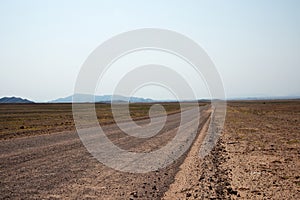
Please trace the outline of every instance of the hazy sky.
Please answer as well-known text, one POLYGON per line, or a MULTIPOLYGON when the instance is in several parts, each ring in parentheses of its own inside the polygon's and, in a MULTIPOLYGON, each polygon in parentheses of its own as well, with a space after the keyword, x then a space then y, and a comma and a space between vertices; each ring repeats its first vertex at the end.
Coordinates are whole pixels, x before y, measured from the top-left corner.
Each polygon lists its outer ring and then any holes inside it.
MULTIPOLYGON (((300 1, 276 0, 239 1, 198 1, 153 1, 114 1, 110 0, 104 1, 25 1, 3 0, 0 3, 0 71, 1 75, 0 84, 0 96, 19 96, 38 101, 46 101, 60 97, 68 96, 73 93, 75 80, 81 66, 90 53, 100 44, 111 37, 120 33, 134 29, 143 28, 160 28, 173 30, 191 38, 204 48, 215 64, 223 80, 227 97, 268 96, 300 95, 300 1)), ((147 96, 157 98, 155 91, 147 96)))

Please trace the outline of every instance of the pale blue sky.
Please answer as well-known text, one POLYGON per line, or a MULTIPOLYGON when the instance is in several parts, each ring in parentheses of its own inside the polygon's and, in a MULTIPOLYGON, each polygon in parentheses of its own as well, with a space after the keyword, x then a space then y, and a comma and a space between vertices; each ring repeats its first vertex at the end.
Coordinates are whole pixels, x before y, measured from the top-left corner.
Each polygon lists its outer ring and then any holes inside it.
POLYGON ((173 30, 189 37, 198 43, 203 47, 214 62, 223 80, 227 97, 270 96, 300 95, 300 1, 281 0, 233 1, 137 1, 41 1, 28 1, 0 0, 0 68, 1 80, 0 96, 19 96, 38 101, 46 101, 72 94, 77 75, 82 64, 89 54, 100 44, 111 37, 120 33, 134 29, 143 28, 161 28, 173 30))

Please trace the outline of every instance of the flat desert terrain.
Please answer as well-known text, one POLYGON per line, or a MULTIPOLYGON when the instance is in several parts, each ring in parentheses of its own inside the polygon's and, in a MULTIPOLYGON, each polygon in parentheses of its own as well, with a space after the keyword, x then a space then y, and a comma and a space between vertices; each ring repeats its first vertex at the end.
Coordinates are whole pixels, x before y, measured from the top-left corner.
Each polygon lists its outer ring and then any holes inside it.
MULTIPOLYGON (((236 101, 228 102, 226 119, 223 132, 217 144, 211 153, 203 159, 199 158, 198 153, 208 129, 211 113, 210 105, 206 103, 200 104, 201 117, 198 129, 198 134, 191 148, 177 160, 167 167, 153 172, 139 174, 119 172, 100 163, 86 150, 76 132, 73 120, 71 104, 0 104, 0 199, 300 199, 300 101, 296 100, 274 101, 236 101)), ((140 152, 152 151, 166 145, 175 135, 180 122, 180 112, 178 103, 164 103, 165 110, 168 114, 167 121, 162 130, 154 137, 146 139, 130 137, 121 132, 114 122, 109 104, 96 104, 96 109, 99 122, 106 131, 108 138, 115 144, 126 150, 140 152)), ((149 123, 148 112, 151 104, 131 104, 130 109, 130 115, 140 125, 149 123)))
POLYGON ((223 132, 217 144, 210 155, 201 160, 198 158, 196 153, 191 149, 190 153, 191 160, 188 156, 182 166, 169 190, 165 194, 165 199, 276 199, 300 199, 300 100, 282 101, 277 101, 238 101, 228 102, 226 120, 223 132))

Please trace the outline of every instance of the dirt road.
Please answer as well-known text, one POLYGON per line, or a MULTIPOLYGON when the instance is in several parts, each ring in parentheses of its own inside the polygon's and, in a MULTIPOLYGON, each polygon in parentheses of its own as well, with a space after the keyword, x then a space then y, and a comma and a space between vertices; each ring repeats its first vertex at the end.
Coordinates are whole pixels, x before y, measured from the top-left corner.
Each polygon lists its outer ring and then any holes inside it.
MULTIPOLYGON (((120 172, 110 168, 102 164, 92 157, 83 145, 76 132, 72 131, 66 131, 57 133, 4 140, 0 144, 0 199, 90 199, 160 199, 173 181, 176 173, 186 154, 182 156, 172 164, 166 168, 152 172, 141 174, 120 172)), ((180 124, 180 113, 167 116, 167 122, 161 131, 154 137, 146 139, 132 137, 125 134, 114 124, 106 125, 103 128, 109 139, 115 144, 124 149, 139 152, 146 152, 155 150, 167 144, 175 135, 180 124)), ((201 107, 201 113, 200 124, 197 131, 199 133, 202 126, 208 120, 210 113, 209 107, 201 107)), ((149 120, 142 120, 138 122, 141 125, 149 123, 149 120)))

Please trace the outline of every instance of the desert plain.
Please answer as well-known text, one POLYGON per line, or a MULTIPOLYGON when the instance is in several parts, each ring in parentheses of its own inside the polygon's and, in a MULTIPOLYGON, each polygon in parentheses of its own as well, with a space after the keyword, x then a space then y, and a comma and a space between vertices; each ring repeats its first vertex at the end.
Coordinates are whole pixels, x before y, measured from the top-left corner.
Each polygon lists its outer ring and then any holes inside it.
MULTIPOLYGON (((216 145, 209 155, 201 159, 197 154, 207 132, 211 113, 209 102, 199 102, 201 117, 197 136, 188 151, 170 165, 162 169, 146 173, 127 173, 114 170, 97 161, 87 150, 82 143, 75 129, 72 111, 72 104, 0 104, 0 199, 300 199, 300 100, 251 100, 247 101, 227 101, 227 114, 222 133, 216 145)), ((95 105, 99 123, 107 132, 107 136, 113 143, 126 150, 138 152, 149 152, 164 146, 173 138, 180 123, 180 107, 178 103, 162 103, 168 115, 166 124, 157 136, 148 139, 128 137, 118 129, 113 119, 109 104, 99 104, 95 105)), ((140 125, 149 123, 148 114, 151 103, 130 104, 130 116, 140 125)))

